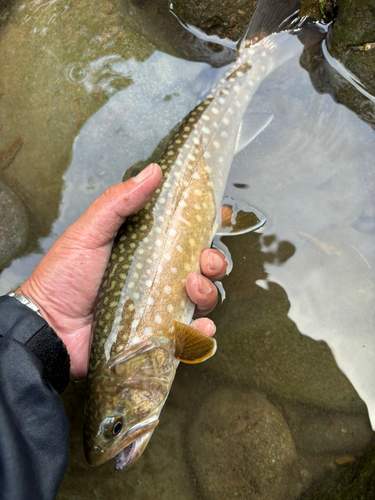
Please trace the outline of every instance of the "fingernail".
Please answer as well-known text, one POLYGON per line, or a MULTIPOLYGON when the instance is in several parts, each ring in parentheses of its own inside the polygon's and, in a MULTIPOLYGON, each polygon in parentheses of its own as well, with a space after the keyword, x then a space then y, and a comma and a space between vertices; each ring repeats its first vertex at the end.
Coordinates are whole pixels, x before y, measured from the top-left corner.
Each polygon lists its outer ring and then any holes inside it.
POLYGON ((214 272, 218 272, 221 268, 222 264, 222 262, 220 258, 215 252, 211 251, 210 250, 208 259, 209 261, 209 266, 210 270, 214 272))
POLYGON ((209 294, 211 291, 211 287, 208 281, 207 281, 202 277, 200 277, 199 280, 198 292, 202 294, 203 295, 209 294))
POLYGON ((139 183, 143 182, 153 174, 154 170, 154 164, 151 164, 143 170, 135 177, 133 178, 133 182, 138 183, 139 183))

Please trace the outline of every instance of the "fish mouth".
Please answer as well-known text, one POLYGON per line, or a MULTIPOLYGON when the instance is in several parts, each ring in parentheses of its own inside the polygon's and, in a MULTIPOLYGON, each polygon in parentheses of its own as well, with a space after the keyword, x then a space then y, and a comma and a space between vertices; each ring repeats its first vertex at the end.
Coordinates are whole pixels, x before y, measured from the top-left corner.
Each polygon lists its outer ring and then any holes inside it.
POLYGON ((109 452, 96 445, 86 448, 85 446, 85 452, 86 458, 89 464, 95 467, 101 465, 107 461, 117 456, 119 463, 118 467, 116 462, 116 471, 120 472, 120 471, 124 470, 134 463, 144 450, 151 436, 153 431, 160 421, 156 419, 150 422, 137 424, 124 434, 124 438, 109 452), (121 455, 122 451, 125 454, 121 455))
POLYGON ((147 445, 153 433, 153 428, 151 431, 145 434, 137 439, 127 446, 118 454, 116 458, 115 469, 118 473, 123 471, 127 469, 134 464, 143 452, 147 445))

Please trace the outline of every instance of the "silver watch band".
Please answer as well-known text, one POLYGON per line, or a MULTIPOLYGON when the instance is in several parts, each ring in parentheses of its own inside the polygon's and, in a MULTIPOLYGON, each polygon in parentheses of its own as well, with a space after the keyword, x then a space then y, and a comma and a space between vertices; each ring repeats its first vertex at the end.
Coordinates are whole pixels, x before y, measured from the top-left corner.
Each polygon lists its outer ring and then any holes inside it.
POLYGON ((39 309, 32 301, 22 294, 17 294, 17 295, 13 292, 11 292, 7 294, 8 296, 12 297, 28 307, 38 314, 40 317, 39 309))

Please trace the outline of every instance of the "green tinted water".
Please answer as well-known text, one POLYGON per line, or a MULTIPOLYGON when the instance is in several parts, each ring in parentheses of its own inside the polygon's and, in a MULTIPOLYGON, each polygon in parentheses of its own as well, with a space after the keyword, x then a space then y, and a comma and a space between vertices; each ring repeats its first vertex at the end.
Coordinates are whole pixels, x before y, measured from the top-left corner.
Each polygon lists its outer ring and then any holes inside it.
MULTIPOLYGON (((217 324, 218 353, 203 366, 181 366, 159 425, 144 455, 127 473, 115 474, 113 461, 93 470, 84 461, 82 441, 84 382, 72 383, 63 398, 71 423, 70 462, 58 496, 59 500, 123 497, 131 499, 228 499, 351 498, 360 490, 363 498, 372 498, 368 479, 364 488, 356 468, 367 469, 361 457, 371 446, 373 438, 370 421, 375 422, 373 314, 375 249, 373 130, 345 107, 336 104, 328 94, 317 94, 297 58, 273 74, 260 88, 251 105, 254 111, 275 115, 267 130, 235 158, 228 186, 228 195, 247 201, 268 215, 268 222, 261 232, 223 239, 233 261, 233 271, 222 281, 227 297, 211 316, 217 324), (346 496, 337 496, 336 476, 341 484, 355 484, 346 496)), ((2 250, 7 251, 0 280, 2 294, 20 285, 58 236, 109 185, 119 182, 125 169, 148 157, 171 128, 203 97, 218 74, 216 67, 231 59, 231 51, 195 41, 159 3, 140 9, 130 2, 114 2, 97 5, 65 1, 10 3, 0 34, 0 151, 9 153, 0 174, 1 197, 6 196, 7 219, 2 218, 2 250), (23 145, 12 155, 10 146, 20 137, 23 145)))

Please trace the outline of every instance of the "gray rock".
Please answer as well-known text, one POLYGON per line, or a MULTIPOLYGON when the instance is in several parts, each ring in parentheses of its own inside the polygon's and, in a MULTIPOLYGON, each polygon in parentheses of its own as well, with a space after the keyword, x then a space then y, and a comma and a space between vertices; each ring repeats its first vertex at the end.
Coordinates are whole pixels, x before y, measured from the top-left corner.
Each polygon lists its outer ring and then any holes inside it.
POLYGON ((275 497, 279 500, 295 498, 295 492, 299 490, 299 476, 296 451, 290 431, 281 413, 260 393, 224 389, 216 392, 206 399, 189 432, 191 462, 204 498, 208 500, 238 499, 265 500, 275 497))
POLYGON ((26 213, 23 204, 10 188, 0 181, 0 269, 4 268, 22 249, 25 245, 27 238, 28 225, 26 213))

